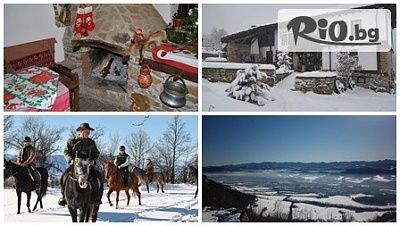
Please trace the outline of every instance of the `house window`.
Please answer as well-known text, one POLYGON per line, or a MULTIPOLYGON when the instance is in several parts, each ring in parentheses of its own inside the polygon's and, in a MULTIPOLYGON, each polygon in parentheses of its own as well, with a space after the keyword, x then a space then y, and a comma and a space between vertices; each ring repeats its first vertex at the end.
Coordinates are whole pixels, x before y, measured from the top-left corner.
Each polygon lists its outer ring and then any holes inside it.
POLYGON ((352 56, 357 56, 358 54, 359 53, 355 50, 349 50, 349 55, 352 56))
POLYGON ((357 83, 366 83, 366 77, 357 77, 357 83))

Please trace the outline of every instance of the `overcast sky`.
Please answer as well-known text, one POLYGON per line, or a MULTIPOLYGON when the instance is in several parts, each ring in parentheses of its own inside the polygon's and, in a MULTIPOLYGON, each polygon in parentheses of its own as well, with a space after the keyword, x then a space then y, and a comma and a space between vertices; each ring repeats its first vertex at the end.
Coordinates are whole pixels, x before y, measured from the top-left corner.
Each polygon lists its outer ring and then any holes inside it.
POLYGON ((360 4, 203 4, 202 21, 202 26, 203 34, 210 34, 213 27, 218 29, 222 28, 230 34, 249 29, 253 25, 262 25, 277 22, 277 17, 279 9, 297 9, 295 8, 304 9, 346 9, 360 6, 360 4))
POLYGON ((257 162, 323 162, 346 161, 371 161, 387 159, 396 159, 396 116, 391 116, 204 116, 202 120, 202 140, 203 166, 213 166, 257 162))

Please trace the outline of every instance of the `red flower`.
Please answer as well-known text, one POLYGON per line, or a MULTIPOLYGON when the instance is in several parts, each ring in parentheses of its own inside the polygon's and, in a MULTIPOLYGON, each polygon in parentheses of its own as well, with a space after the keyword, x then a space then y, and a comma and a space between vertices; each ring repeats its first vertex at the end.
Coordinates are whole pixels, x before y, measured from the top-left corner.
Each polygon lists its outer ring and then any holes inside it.
POLYGON ((34 83, 39 84, 43 84, 55 78, 56 78, 56 76, 50 73, 46 72, 43 72, 39 74, 32 77, 31 78, 30 80, 34 83))

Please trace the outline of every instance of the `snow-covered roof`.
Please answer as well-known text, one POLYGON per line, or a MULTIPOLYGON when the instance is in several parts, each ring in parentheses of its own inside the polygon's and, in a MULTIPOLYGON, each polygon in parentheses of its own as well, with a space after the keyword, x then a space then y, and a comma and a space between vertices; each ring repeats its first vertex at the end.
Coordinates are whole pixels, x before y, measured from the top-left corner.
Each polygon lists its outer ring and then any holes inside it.
MULTIPOLYGON (((278 18, 276 18, 272 20, 267 22, 268 23, 257 25, 251 25, 251 27, 247 29, 234 32, 231 33, 220 38, 223 39, 228 39, 237 37, 242 35, 243 34, 247 34, 247 32, 259 30, 269 26, 277 26, 278 22, 278 18)), ((347 10, 345 7, 345 5, 332 5, 332 7, 334 7, 329 9, 333 11, 331 12, 339 12, 343 10, 347 10)), ((375 5, 365 4, 360 4, 360 6, 352 8, 351 9, 370 8, 371 8, 375 5)), ((380 4, 383 5, 388 5, 386 4, 380 4)), ((312 16, 317 16, 315 15, 309 15, 312 16)))
POLYGON ((202 53, 204 53, 216 55, 223 53, 224 53, 224 51, 218 50, 210 50, 202 49, 202 53))
POLYGON ((222 57, 207 57, 206 59, 205 57, 205 62, 227 62, 227 59, 222 57))
POLYGON ((336 77, 337 75, 337 73, 335 72, 325 72, 317 71, 314 71, 310 72, 306 72, 297 74, 296 77, 336 77))

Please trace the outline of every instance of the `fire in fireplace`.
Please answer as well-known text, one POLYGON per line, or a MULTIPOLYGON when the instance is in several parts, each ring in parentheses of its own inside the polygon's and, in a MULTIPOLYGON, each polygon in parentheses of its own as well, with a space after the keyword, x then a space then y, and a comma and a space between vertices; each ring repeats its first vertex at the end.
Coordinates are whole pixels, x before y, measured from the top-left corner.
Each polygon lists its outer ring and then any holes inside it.
POLYGON ((92 54, 91 63, 92 68, 91 75, 87 78, 86 83, 90 82, 94 85, 97 84, 100 86, 111 88, 116 88, 121 90, 127 93, 125 88, 128 83, 128 65, 122 62, 122 57, 115 54, 110 53, 106 51, 96 51, 96 54, 92 54))

